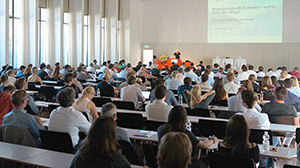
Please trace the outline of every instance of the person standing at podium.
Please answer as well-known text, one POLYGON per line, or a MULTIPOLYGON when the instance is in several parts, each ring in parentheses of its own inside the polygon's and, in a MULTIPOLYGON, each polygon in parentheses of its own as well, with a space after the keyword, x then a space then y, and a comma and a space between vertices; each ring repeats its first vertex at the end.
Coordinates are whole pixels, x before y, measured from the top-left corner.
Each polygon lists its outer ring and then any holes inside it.
POLYGON ((177 50, 176 49, 174 54, 173 54, 176 59, 181 59, 181 53, 177 50))

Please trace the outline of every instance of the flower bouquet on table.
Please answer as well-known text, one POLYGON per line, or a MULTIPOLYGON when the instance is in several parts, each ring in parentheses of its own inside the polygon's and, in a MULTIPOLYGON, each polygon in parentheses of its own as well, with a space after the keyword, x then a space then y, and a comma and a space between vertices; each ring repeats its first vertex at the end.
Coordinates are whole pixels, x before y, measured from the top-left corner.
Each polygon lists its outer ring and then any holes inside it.
POLYGON ((169 58, 169 56, 165 55, 161 55, 158 59, 159 61, 163 63, 164 63, 165 61, 166 63, 169 58))

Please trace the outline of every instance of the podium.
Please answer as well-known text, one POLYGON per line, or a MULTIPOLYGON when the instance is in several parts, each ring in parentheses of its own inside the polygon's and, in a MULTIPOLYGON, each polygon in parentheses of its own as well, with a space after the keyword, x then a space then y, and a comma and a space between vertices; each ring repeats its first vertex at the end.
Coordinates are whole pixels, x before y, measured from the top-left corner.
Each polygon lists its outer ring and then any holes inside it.
POLYGON ((156 58, 157 69, 163 69, 167 66, 170 68, 172 66, 172 62, 173 62, 177 65, 181 66, 182 62, 181 63, 181 59, 169 58, 171 59, 169 59, 165 62, 161 62, 157 59, 156 58))

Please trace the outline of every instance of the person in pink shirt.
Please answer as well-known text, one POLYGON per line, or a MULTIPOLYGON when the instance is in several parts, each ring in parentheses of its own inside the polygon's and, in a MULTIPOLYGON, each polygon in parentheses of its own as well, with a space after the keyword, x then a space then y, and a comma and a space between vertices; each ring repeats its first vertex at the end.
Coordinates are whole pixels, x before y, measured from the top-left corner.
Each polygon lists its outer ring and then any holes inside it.
POLYGON ((290 72, 290 75, 294 76, 299 79, 300 79, 300 74, 299 69, 300 68, 296 67, 293 69, 294 70, 290 72))

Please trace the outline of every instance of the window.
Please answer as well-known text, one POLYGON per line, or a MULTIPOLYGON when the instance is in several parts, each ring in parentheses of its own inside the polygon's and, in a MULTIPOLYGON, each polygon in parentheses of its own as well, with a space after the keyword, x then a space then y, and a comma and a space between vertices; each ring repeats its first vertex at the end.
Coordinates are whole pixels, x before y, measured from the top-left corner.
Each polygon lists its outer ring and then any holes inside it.
POLYGON ((69 13, 64 12, 64 17, 63 34, 63 65, 70 64, 71 64, 70 52, 69 41, 69 13))
POLYGON ((47 63, 48 60, 46 60, 46 54, 47 38, 47 34, 46 19, 47 15, 46 10, 48 9, 43 8, 39 8, 39 40, 39 64, 43 63, 47 63))
POLYGON ((105 60, 105 46, 106 42, 105 41, 105 30, 106 24, 105 26, 106 20, 107 19, 103 18, 101 20, 102 25, 101 23, 101 48, 102 52, 101 50, 102 62, 106 61, 105 60))
POLYGON ((21 64, 21 54, 22 50, 21 45, 21 31, 23 30, 21 27, 21 21, 20 10, 21 4, 20 6, 21 0, 9 0, 9 64, 13 66, 14 68, 18 68, 21 64))
POLYGON ((89 22, 87 21, 89 21, 89 17, 88 15, 84 15, 84 27, 83 42, 83 56, 84 64, 88 66, 88 65, 90 61, 89 62, 88 51, 89 41, 88 26, 89 22))
POLYGON ((117 46, 116 44, 117 48, 117 59, 119 62, 120 58, 120 21, 117 21, 117 42, 116 40, 117 46))

